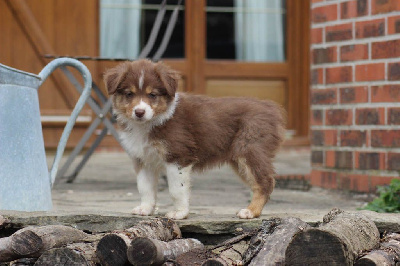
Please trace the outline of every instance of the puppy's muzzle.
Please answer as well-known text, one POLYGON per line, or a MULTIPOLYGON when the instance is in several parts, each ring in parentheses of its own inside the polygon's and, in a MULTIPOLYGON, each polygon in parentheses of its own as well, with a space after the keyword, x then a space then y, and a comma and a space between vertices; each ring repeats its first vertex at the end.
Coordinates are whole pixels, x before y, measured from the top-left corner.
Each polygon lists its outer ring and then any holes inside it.
POLYGON ((138 118, 142 118, 145 114, 145 110, 143 109, 137 109, 135 110, 135 114, 138 118))

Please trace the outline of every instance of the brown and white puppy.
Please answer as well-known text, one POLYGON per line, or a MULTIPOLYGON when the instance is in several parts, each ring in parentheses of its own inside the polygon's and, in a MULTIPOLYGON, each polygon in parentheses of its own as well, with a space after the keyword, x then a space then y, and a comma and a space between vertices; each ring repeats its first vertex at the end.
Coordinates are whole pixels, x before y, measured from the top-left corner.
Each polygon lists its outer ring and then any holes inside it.
POLYGON ((166 214, 168 218, 181 219, 188 217, 189 212, 190 176, 191 170, 200 170, 225 163, 229 163, 242 179, 249 184, 253 192, 252 200, 248 207, 240 210, 236 215, 241 218, 252 218, 260 215, 274 187, 274 169, 272 161, 283 139, 285 122, 283 111, 278 105, 272 102, 245 98, 212 98, 181 93, 176 93, 179 77, 178 73, 162 63, 154 63, 148 60, 140 60, 132 62, 126 62, 106 71, 104 79, 108 92, 112 99, 114 112, 121 130, 120 135, 124 147, 132 158, 137 176, 138 189, 141 196, 141 205, 133 209, 133 213, 140 215, 152 215, 156 205, 157 179, 160 175, 166 174, 170 193, 174 201, 175 210, 166 214))

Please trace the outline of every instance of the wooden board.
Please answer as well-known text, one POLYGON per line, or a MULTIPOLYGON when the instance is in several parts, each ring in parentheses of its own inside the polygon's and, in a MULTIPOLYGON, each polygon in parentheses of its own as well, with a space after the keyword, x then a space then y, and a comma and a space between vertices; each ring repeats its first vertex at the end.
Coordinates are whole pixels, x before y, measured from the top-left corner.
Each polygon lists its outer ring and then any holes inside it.
POLYGON ((269 99, 274 101, 284 106, 286 105, 286 95, 285 91, 286 85, 284 81, 256 80, 225 80, 220 79, 216 80, 208 80, 206 84, 206 91, 207 95, 214 97, 231 96, 238 96, 253 97, 261 99, 269 99))
MULTIPOLYGON (((204 11, 207 0, 185 1, 185 59, 164 59, 162 60, 181 73, 184 81, 180 82, 179 90, 207 94, 212 96, 231 95, 251 96, 263 98, 270 98, 284 105, 288 112, 288 128, 296 130, 298 136, 307 137, 309 129, 309 84, 309 1, 287 0, 286 37, 286 62, 280 63, 266 63, 240 62, 233 60, 207 60, 206 55, 206 15, 204 11), (247 88, 240 92, 240 87, 247 88), (226 88, 230 88, 229 93, 226 88)), ((34 44, 36 37, 36 42, 42 43, 44 47, 50 47, 56 55, 85 56, 99 56, 99 0, 0 0, 0 63, 33 73, 39 73, 44 65, 52 59, 43 59, 44 52, 37 49, 34 44), (28 7, 44 38, 37 38, 41 34, 30 36, 18 20, 9 5, 10 1, 24 4, 28 7)), ((42 110, 58 110, 67 114, 71 108, 67 102, 75 102, 77 97, 71 84, 61 88, 53 76, 39 90, 40 105, 42 110), (60 90, 68 92, 63 96, 60 90)), ((89 69, 95 82, 104 90, 102 75, 105 69, 121 62, 98 62, 91 60, 81 60, 89 69)), ((45 142, 46 147, 55 147, 54 143, 58 143, 61 126, 51 134, 46 133, 45 142)), ((71 137, 68 147, 73 147, 79 139, 75 135, 82 135, 84 127, 78 129, 78 133, 71 137)), ((55 129, 54 125, 48 128, 45 124, 46 131, 55 129)), ((117 142, 111 141, 113 146, 117 142)))

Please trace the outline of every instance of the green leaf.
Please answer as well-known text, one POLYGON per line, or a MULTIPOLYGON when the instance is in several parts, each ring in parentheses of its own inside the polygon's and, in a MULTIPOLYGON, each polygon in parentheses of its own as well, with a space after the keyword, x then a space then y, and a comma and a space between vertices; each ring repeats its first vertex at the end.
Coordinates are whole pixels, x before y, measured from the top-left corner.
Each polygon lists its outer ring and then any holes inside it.
POLYGON ((390 185, 386 186, 378 186, 377 190, 379 194, 379 197, 375 199, 371 202, 366 205, 363 209, 379 212, 391 212, 400 213, 400 179, 392 179, 390 185))

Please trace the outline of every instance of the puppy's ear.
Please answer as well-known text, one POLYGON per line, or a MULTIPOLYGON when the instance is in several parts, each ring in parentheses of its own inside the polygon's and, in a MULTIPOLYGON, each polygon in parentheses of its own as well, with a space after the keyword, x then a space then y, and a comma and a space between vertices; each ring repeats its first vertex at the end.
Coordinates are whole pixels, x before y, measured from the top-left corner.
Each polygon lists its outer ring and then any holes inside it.
POLYGON ((179 73, 161 62, 157 62, 155 69, 161 81, 164 85, 166 89, 169 96, 174 96, 176 91, 178 87, 178 82, 181 77, 179 73))
POLYGON ((121 82, 123 77, 127 70, 126 64, 121 64, 116 67, 106 70, 103 77, 108 93, 110 96, 115 93, 118 87, 118 86, 121 82))

